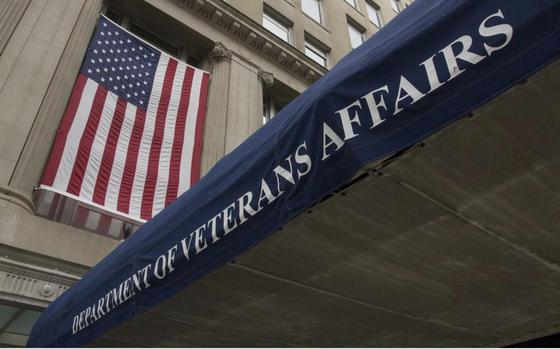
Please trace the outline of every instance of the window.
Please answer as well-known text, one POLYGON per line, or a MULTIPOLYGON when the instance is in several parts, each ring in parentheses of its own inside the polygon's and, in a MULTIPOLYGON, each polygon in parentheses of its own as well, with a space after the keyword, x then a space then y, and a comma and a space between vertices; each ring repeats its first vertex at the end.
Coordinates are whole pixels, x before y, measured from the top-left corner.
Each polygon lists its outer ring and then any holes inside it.
POLYGON ((371 3, 367 2, 366 1, 366 5, 368 17, 371 22, 375 25, 380 28, 382 26, 381 21, 381 14, 379 9, 380 8, 375 5, 371 3))
POLYGON ((399 1, 400 0, 391 0, 391 6, 394 11, 398 13, 400 12, 399 1))
POLYGON ((167 41, 160 36, 152 32, 145 29, 134 22, 132 22, 129 27, 129 31, 135 34, 153 45, 163 51, 175 57, 179 57, 179 47, 167 41))
POLYGON ((275 80, 273 85, 266 88, 263 92, 263 110, 262 114, 263 120, 263 125, 267 123, 277 116, 283 109, 286 106, 300 94, 291 87, 283 83, 279 80, 275 80))
POLYGON ((276 110, 274 102, 270 96, 265 95, 263 98, 263 125, 265 124, 273 118, 276 114, 276 110))
POLYGON ((320 48, 316 45, 313 44, 307 40, 305 42, 305 54, 314 61, 320 65, 326 68, 327 66, 327 56, 328 54, 326 50, 320 48))
POLYGON ((123 15, 124 17, 123 13, 119 12, 112 8, 110 8, 106 10, 105 15, 111 20, 116 23, 121 23, 122 26, 123 15))
POLYGON ((352 24, 348 23, 348 29, 350 41, 352 49, 356 48, 362 44, 364 40, 364 37, 363 32, 358 29, 354 26, 352 24))
POLYGON ((152 31, 148 29, 151 26, 145 26, 139 23, 128 15, 120 12, 112 8, 107 9, 105 14, 108 18, 160 50, 161 50, 176 58, 193 66, 200 68, 200 60, 194 56, 187 50, 188 44, 185 45, 181 42, 173 42, 166 39, 165 33, 161 32, 152 31))
POLYGON ((356 0, 345 0, 348 4, 355 8, 357 8, 356 5, 356 0))
POLYGON ((199 62, 198 58, 190 55, 185 46, 178 44, 173 43, 165 39, 163 34, 157 34, 154 32, 148 30, 131 20, 129 25, 128 30, 154 46, 159 49, 178 59, 191 65, 199 68, 199 62))
MULTIPOLYGON (((33 326, 40 316, 42 312, 35 310, 27 309, 19 306, 21 305, 0 304, 0 337, 6 338, 12 336, 29 336, 33 326)), ((13 280, 16 282, 17 286, 17 280, 13 280)))
POLYGON ((322 10, 321 8, 322 4, 321 5, 321 0, 302 0, 302 11, 314 20, 319 23, 322 23, 322 18, 321 14, 322 10))
POLYGON ((263 14, 263 26, 284 41, 290 43, 290 26, 283 23, 269 14, 265 12, 263 14))

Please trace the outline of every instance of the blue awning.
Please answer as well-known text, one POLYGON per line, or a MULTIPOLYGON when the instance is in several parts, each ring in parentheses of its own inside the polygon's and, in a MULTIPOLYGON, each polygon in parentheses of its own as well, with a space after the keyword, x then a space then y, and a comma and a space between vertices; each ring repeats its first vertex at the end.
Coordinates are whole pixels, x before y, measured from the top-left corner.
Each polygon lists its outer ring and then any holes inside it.
POLYGON ((28 346, 82 346, 127 319, 159 303, 240 254, 271 234, 301 212, 346 183, 366 164, 385 158, 420 141, 478 107, 558 58, 560 54, 560 0, 543 0, 536 2, 521 0, 418 0, 378 33, 344 58, 326 75, 285 108, 273 119, 217 164, 201 181, 153 219, 144 225, 45 310, 31 333, 28 346))

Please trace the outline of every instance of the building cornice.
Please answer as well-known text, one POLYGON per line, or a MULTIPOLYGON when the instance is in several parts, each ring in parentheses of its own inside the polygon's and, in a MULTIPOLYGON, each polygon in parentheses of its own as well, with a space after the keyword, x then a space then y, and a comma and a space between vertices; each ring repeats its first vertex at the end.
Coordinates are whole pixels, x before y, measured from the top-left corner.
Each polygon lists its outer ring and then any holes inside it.
POLYGON ((213 25, 220 28, 273 61, 278 65, 290 71, 308 82, 313 83, 325 74, 327 70, 316 63, 294 47, 278 38, 248 17, 234 8, 220 0, 180 0, 187 8, 197 13, 213 25))
POLYGON ((0 299, 18 302, 40 307, 45 307, 53 301, 81 278, 78 276, 25 263, 14 261, 0 256, 0 299))

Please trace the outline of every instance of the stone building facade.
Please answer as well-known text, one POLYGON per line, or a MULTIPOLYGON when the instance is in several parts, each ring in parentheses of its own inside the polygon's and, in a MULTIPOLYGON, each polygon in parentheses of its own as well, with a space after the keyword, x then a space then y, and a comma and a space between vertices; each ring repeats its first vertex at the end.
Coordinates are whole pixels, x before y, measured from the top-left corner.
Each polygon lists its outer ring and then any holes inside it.
POLYGON ((311 84, 323 75, 350 50, 372 35, 408 5, 408 0, 127 0, 122 1, 84 0, 5 0, 0 3, 0 344, 23 346, 31 327, 42 309, 74 283, 84 273, 118 245, 119 240, 36 215, 34 188, 38 183, 89 41, 100 13, 176 57, 211 73, 203 144, 202 173, 207 172, 213 165, 311 84))

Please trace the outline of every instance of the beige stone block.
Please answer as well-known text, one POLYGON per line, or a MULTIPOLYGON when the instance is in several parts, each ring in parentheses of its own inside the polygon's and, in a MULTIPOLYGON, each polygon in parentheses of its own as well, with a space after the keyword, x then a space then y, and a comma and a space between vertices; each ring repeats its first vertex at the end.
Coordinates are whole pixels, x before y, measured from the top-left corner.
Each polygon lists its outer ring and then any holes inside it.
MULTIPOLYGON (((4 147, 0 153, 6 164, 13 171, 43 99, 75 22, 83 1, 48 1, 41 10, 23 44, 0 92, 0 104, 3 108, 0 120, 11 125, 9 147, 4 147)), ((9 177, 3 176, 0 180, 0 184, 9 182, 9 177)), ((35 11, 30 14, 34 19, 35 11)), ((25 31, 25 27, 20 30, 25 31)))
POLYGON ((0 93, 3 91, 6 81, 14 66, 26 42, 28 37, 33 29, 46 4, 46 0, 36 0, 31 2, 26 11, 25 14, 21 19, 16 29, 13 33, 10 40, 6 45, 4 50, 0 56, 0 93))
POLYGON ((81 9, 79 16, 64 49, 56 70, 46 92, 26 142, 25 147, 18 160, 17 165, 11 180, 10 185, 24 192, 30 192, 31 188, 38 183, 52 145, 56 131, 65 108, 73 85, 84 55, 90 37, 93 31, 101 5, 101 0, 87 0, 81 9))
POLYGON ((5 47, 23 14, 29 3, 29 0, 3 0, 0 4, 0 53, 1 55, 5 47))
POLYGON ((88 267, 92 267, 120 244, 118 241, 66 225, 44 219, 30 214, 21 208, 0 199, 0 245, 5 245, 37 254, 88 267))

